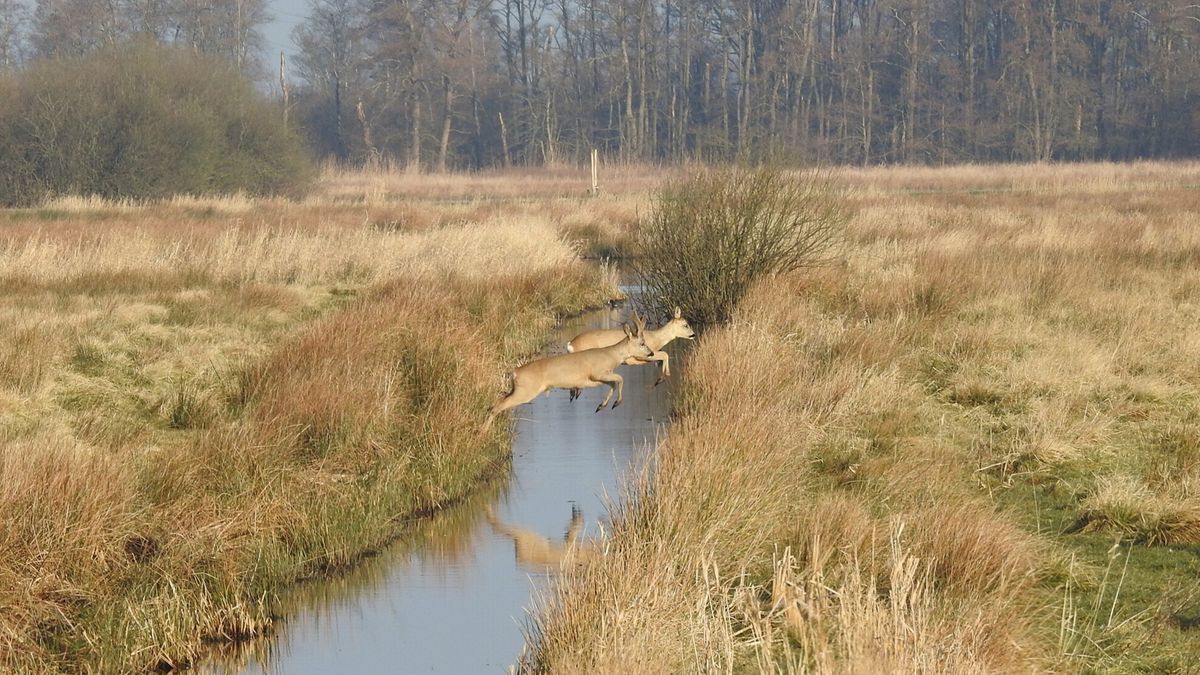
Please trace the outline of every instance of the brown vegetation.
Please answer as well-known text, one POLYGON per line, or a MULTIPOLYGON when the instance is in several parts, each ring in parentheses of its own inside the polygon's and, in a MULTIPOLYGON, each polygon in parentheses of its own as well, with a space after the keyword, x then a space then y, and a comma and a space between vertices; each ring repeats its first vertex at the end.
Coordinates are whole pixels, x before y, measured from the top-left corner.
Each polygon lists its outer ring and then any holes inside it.
POLYGON ((969 672, 1087 668, 1186 671, 1200 656, 1188 632, 1200 613, 1196 414, 1200 383, 1193 316, 1200 301, 1200 246, 1196 165, 849 170, 838 174, 852 195, 847 252, 842 264, 759 282, 726 325, 706 333, 686 364, 677 422, 620 514, 606 554, 565 581, 540 613, 530 670, 562 672, 899 671, 969 672))
MULTIPOLYGON (((844 261, 813 271, 767 278, 753 287, 726 326, 711 329, 685 364, 677 424, 617 521, 615 534, 546 604, 530 669, 582 672, 1123 669, 1183 670, 1200 657, 1190 633, 1200 620, 1198 510, 1197 342, 1192 329, 1200 303, 1200 164, 839 169, 851 214, 844 261)), ((631 168, 620 178, 624 191, 581 202, 561 175, 507 172, 452 178, 325 170, 316 195, 300 202, 233 197, 142 202, 66 198, 0 216, 0 669, 19 671, 125 671, 187 661, 207 636, 235 636, 266 625, 276 590, 293 579, 349 564, 396 533, 403 518, 458 497, 504 460, 501 434, 475 435, 505 371, 536 346, 554 316, 600 300, 610 279, 579 264, 573 248, 623 246, 662 173, 631 168)))
POLYGON ((635 247, 637 278, 644 290, 643 301, 662 313, 681 306, 692 320, 702 324, 727 321, 735 307, 758 279, 832 261, 835 246, 841 241, 844 223, 841 194, 816 172, 784 172, 762 168, 754 170, 738 169, 707 169, 685 179, 666 185, 638 229, 635 247))
POLYGON ((582 204, 414 203, 378 192, 348 204, 324 196, 300 203, 235 197, 139 203, 65 197, 31 210, 0 212, 5 221, 0 256, 0 670, 122 672, 188 662, 205 639, 240 637, 269 625, 277 590, 297 578, 346 566, 396 535, 407 518, 461 497, 504 466, 504 432, 478 433, 491 399, 502 389, 503 369, 538 347, 556 316, 603 302, 614 290, 604 270, 585 265, 557 232, 582 204))

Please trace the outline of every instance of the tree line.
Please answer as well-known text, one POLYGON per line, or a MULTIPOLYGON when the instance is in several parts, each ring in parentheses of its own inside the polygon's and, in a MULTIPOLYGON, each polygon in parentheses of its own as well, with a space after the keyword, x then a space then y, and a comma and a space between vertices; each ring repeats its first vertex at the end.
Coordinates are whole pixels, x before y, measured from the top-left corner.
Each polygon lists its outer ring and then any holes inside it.
POLYGON ((267 8, 269 0, 34 0, 0 0, 0 70, 13 69, 37 59, 78 57, 130 42, 154 40, 167 45, 186 47, 201 54, 226 59, 249 73, 262 74, 260 60, 264 40, 259 29, 270 17, 267 8))
MULTIPOLYGON (((289 111, 319 154, 353 163, 384 160, 432 170, 582 161, 593 147, 615 160, 663 162, 736 159, 864 164, 1074 160, 1196 156, 1200 150, 1197 98, 1200 91, 1200 7, 1175 0, 314 0, 294 37, 299 49, 289 111)), ((262 0, 167 0, 41 0, 26 20, 27 50, 45 57, 138 32, 243 61, 255 50, 256 25, 267 12, 262 0), (116 7, 115 14, 59 29, 63 6, 116 7), (216 23, 198 7, 222 14, 216 23)), ((5 28, 19 24, 0 18, 0 60, 17 51, 5 28)), ((0 0, 0 17, 14 1, 0 0)))

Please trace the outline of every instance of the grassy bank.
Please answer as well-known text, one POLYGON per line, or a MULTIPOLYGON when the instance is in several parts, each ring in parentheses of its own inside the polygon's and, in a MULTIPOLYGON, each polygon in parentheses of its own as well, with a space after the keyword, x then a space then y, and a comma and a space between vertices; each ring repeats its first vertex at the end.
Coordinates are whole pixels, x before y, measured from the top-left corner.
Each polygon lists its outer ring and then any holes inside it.
POLYGON ((1200 612, 1200 447, 1196 430, 1200 385, 1194 324, 1200 301, 1200 165, 1154 165, 858 170, 836 174, 849 193, 852 214, 842 264, 758 283, 728 325, 709 331, 680 372, 684 384, 676 421, 651 473, 639 483, 618 518, 605 556, 564 581, 537 617, 539 636, 528 670, 562 672, 896 671, 1131 670, 1184 673, 1200 659, 1194 632, 1200 612))
MULTIPOLYGON (((408 195, 403 176, 372 175, 391 187, 363 187, 359 174, 327 172, 316 195, 303 201, 183 198, 144 204, 68 198, 33 209, 0 212, 0 670, 18 672, 129 672, 183 664, 201 651, 203 639, 235 638, 269 626, 276 593, 291 581, 347 565, 401 532, 404 520, 469 493, 483 477, 503 470, 508 445, 502 431, 479 432, 488 406, 504 389, 504 370, 538 346, 557 316, 603 302, 613 290, 605 271, 582 262, 566 237, 571 228, 593 220, 597 203, 546 196, 517 203, 499 201, 483 187, 475 200, 443 203, 408 195)), ((628 208, 615 196, 598 207, 619 213, 628 208)))

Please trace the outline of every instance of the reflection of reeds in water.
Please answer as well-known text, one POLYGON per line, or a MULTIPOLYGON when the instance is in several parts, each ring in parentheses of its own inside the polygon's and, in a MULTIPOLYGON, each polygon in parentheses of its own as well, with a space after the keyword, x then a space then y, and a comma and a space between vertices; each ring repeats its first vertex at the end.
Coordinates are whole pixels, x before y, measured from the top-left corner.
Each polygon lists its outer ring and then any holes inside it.
POLYGON ((473 557, 474 546, 472 542, 475 534, 481 530, 486 507, 497 500, 507 486, 507 476, 504 480, 497 480, 457 505, 441 512, 434 517, 415 522, 413 528, 414 535, 404 541, 405 554, 415 554, 428 569, 445 571, 446 575, 465 566, 473 557))

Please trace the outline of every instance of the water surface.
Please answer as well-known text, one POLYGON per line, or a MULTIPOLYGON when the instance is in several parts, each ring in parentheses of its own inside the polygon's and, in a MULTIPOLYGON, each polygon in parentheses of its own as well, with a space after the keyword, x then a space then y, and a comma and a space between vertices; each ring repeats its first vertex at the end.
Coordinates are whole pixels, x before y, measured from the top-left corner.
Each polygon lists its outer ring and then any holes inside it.
MULTIPOLYGON (((621 495, 620 482, 640 466, 668 418, 670 380, 656 388, 657 364, 639 367, 623 366, 617 371, 625 378, 624 403, 619 408, 593 413, 608 387, 585 390, 581 400, 570 404, 567 391, 555 390, 511 411, 516 415, 511 476, 498 480, 467 501, 418 524, 385 551, 342 576, 299 585, 283 599, 282 616, 272 636, 222 648, 222 653, 202 667, 200 672, 293 675, 358 672, 504 673, 523 651, 526 614, 534 589, 543 588, 560 567, 550 561, 562 549, 574 508, 583 513, 583 538, 596 538, 607 503, 621 495)), ((624 312, 600 310, 563 323, 546 353, 562 353, 566 342, 583 329, 617 327, 624 312)), ((674 357, 677 343, 668 346, 674 357)))

